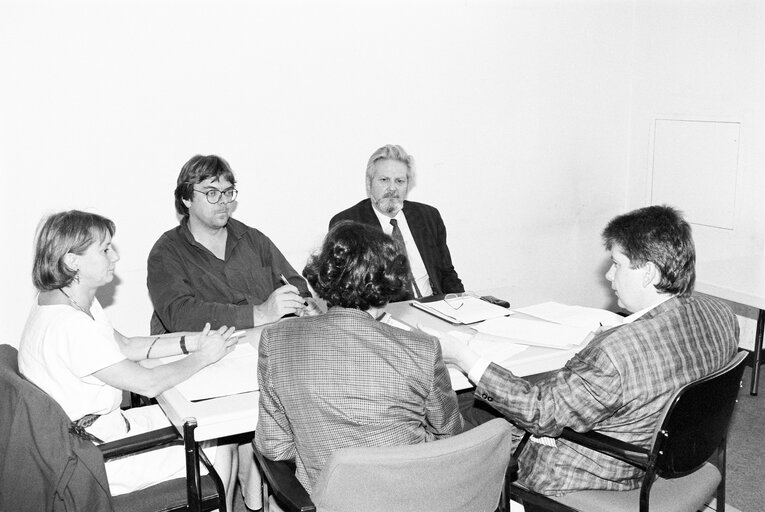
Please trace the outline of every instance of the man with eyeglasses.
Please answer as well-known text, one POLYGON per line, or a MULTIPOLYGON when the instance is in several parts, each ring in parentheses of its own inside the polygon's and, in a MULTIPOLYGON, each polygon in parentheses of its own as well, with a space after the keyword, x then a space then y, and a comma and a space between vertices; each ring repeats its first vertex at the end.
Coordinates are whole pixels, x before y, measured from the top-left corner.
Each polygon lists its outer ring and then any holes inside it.
POLYGON ((414 185, 415 171, 414 158, 399 145, 388 145, 378 148, 369 158, 366 170, 366 186, 368 198, 337 214, 329 221, 330 228, 341 221, 350 220, 378 228, 395 239, 404 248, 410 264, 410 280, 413 286, 407 295, 416 298, 444 294, 464 292, 464 287, 452 263, 446 240, 446 229, 438 210, 430 205, 406 200, 409 191, 414 185))
POLYGON ((178 177, 175 192, 175 208, 182 217, 180 225, 164 233, 154 245, 148 259, 148 287, 154 310, 151 322, 151 334, 201 330, 208 321, 213 330, 223 325, 242 329, 273 322, 288 314, 311 314, 317 312, 306 283, 267 236, 231 217, 237 195, 235 178, 228 163, 222 157, 197 155, 185 163, 178 177))

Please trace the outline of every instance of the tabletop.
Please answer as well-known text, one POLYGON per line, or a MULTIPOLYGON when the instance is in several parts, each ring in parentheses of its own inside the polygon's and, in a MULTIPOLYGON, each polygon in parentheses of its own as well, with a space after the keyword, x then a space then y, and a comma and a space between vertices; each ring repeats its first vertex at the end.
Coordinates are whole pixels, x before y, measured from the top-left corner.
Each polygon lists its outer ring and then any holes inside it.
MULTIPOLYGON (((171 388, 158 396, 157 401, 172 423, 181 431, 184 420, 191 417, 196 418, 198 426, 195 432, 196 440, 201 441, 219 438, 255 430, 257 424, 259 392, 255 391, 191 402, 184 397, 176 388, 171 388)), ((560 368, 581 347, 567 350, 529 346, 509 360, 500 364, 520 376, 532 375, 560 368)), ((452 325, 412 306, 409 302, 391 303, 385 310, 396 319, 411 326, 421 325, 442 331, 457 330, 469 333, 474 332, 472 328, 462 325, 458 326, 452 325)), ((526 306, 537 302, 523 301, 514 301, 514 290, 510 288, 488 290, 483 294, 489 294, 508 300, 513 307, 526 306)), ((238 343, 249 343, 257 349, 263 326, 247 330, 238 343)), ((465 389, 472 386, 464 375, 455 368, 450 368, 454 389, 465 389)), ((256 368, 252 368, 252 378, 256 379, 256 368)), ((544 297, 538 297, 540 303, 548 299, 544 297)))

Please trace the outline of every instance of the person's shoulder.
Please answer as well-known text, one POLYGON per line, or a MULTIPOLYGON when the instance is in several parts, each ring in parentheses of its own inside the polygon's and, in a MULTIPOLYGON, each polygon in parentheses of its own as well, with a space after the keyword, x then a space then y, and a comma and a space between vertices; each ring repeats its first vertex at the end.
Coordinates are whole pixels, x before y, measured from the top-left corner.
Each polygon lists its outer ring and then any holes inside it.
POLYGON ((686 304, 692 307, 698 308, 704 311, 704 315, 715 313, 737 323, 738 321, 736 315, 729 305, 718 298, 695 292, 690 295, 680 299, 686 304))
POLYGON ((269 237, 265 233, 254 227, 248 225, 243 222, 233 218, 229 218, 227 226, 230 233, 237 238, 240 239, 245 237, 257 243, 272 243, 269 237))
POLYGON ((368 197, 360 201, 354 205, 334 215, 330 221, 330 226, 331 226, 341 221, 348 220, 359 220, 359 217, 364 213, 368 206, 371 207, 368 197))
POLYGON ((697 292, 693 292, 689 296, 678 298, 682 301, 691 304, 699 304, 718 309, 732 312, 731 308, 723 301, 715 297, 697 292))
POLYGON ((409 330, 383 323, 377 322, 381 329, 397 338, 408 347, 411 348, 419 347, 420 349, 431 350, 440 345, 439 340, 434 336, 425 333, 417 329, 409 329, 409 330))
POLYGON ((155 242, 150 252, 152 254, 157 252, 180 244, 183 238, 182 229, 180 224, 164 232, 155 242))
POLYGON ((416 212, 421 215, 438 216, 440 217, 440 213, 438 209, 431 205, 424 203, 406 200, 405 199, 404 206, 404 213, 411 212, 416 212))
POLYGON ((38 327, 42 327, 48 332, 53 333, 60 338, 68 337, 69 335, 97 330, 98 324, 82 312, 63 304, 53 304, 51 305, 39 306, 35 308, 29 321, 38 327))

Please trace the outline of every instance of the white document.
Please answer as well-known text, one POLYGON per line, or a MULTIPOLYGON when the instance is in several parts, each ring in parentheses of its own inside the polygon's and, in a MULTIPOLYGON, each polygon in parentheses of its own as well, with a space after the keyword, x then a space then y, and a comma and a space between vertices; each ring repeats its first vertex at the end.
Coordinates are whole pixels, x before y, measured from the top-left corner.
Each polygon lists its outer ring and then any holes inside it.
MULTIPOLYGON (((257 373, 258 352, 248 343, 239 343, 233 351, 215 363, 204 368, 185 381, 177 385, 176 389, 189 401, 194 401, 236 394, 258 390, 257 373)), ((171 362, 187 356, 174 356, 172 357, 162 358, 163 363, 171 362)))
POLYGON ((523 319, 515 317, 493 319, 473 326, 478 332, 498 337, 507 338, 516 343, 562 349, 569 349, 580 345, 591 337, 592 333, 589 328, 567 326, 555 323, 531 319, 523 319))
POLYGON ((517 343, 507 338, 494 336, 479 332, 468 342, 468 346, 481 356, 495 363, 500 364, 510 359, 515 355, 527 349, 529 345, 517 343))
MULTIPOLYGON (((515 355, 527 349, 527 345, 519 344, 507 339, 478 333, 472 336, 463 332, 455 331, 451 331, 446 333, 467 343, 469 347, 476 351, 480 356, 500 365, 504 362, 510 359, 515 355)), ((453 389, 457 391, 474 387, 465 374, 456 367, 448 366, 453 389)))
POLYGON ((421 302, 413 301, 411 305, 454 324, 470 324, 493 318, 505 316, 512 314, 510 310, 490 303, 474 296, 462 296, 448 301, 442 300, 427 302, 421 302))
POLYGON ((623 317, 613 312, 601 309, 578 306, 574 306, 553 302, 546 302, 539 304, 522 308, 515 309, 516 312, 568 326, 585 328, 594 331, 601 327, 611 327, 623 324, 623 317))
POLYGON ((473 388, 474 386, 469 380, 465 374, 461 372, 461 370, 455 367, 451 366, 447 366, 450 377, 451 384, 454 391, 458 391, 466 389, 473 388))

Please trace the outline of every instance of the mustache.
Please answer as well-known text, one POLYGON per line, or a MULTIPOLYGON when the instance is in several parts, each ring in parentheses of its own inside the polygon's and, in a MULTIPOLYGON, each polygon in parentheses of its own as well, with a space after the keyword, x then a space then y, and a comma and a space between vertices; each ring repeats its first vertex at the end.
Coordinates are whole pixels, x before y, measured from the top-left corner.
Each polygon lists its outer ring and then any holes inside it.
POLYGON ((392 192, 394 193, 386 193, 381 197, 383 198, 398 199, 400 198, 398 193, 392 192))

